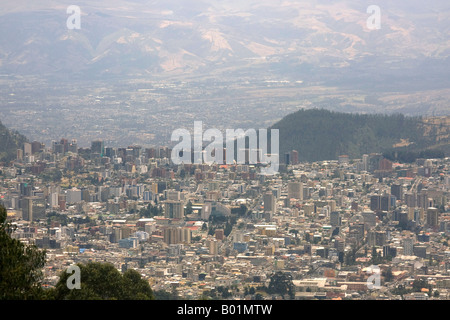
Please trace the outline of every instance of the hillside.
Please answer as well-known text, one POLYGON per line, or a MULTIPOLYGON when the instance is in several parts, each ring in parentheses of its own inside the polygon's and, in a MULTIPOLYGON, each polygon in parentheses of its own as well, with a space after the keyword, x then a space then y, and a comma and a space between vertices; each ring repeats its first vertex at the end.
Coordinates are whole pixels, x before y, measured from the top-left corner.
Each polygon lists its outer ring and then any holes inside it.
POLYGON ((21 134, 15 131, 11 130, 7 128, 0 122, 0 162, 7 162, 12 160, 16 158, 16 154, 17 149, 23 148, 23 142, 27 142, 27 138, 21 134))
MULTIPOLYGON (((348 155, 352 158, 359 158, 363 154, 378 152, 389 154, 412 152, 418 156, 426 150, 434 150, 427 153, 441 155, 444 150, 448 150, 449 140, 449 128, 444 121, 424 119, 420 117, 409 117, 399 114, 390 115, 376 114, 354 114, 334 112, 322 109, 314 109, 306 110, 302 109, 285 117, 270 128, 280 130, 280 155, 295 149, 299 152, 299 161, 337 160, 339 155, 348 155)), ((393 156, 393 160, 399 160, 393 156)))

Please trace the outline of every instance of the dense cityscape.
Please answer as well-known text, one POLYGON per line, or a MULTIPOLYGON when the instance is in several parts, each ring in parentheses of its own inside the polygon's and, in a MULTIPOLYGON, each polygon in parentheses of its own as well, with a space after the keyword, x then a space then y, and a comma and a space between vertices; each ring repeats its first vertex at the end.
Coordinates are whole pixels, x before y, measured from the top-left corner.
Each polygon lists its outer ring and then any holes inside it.
POLYGON ((25 143, 14 161, 0 165, 0 198, 8 213, 8 221, 16 227, 11 237, 46 250, 43 285, 47 288, 55 287, 61 273, 72 265, 92 261, 109 262, 122 272, 133 268, 148 282, 158 298, 195 300, 206 299, 257 300, 289 299, 302 300, 415 300, 448 299, 450 290, 450 251, 448 245, 450 226, 450 159, 418 159, 412 163, 395 163, 376 153, 363 155, 361 159, 352 159, 343 154, 336 160, 313 162, 299 162, 299 151, 294 150, 282 155, 278 173, 273 175, 261 174, 259 165, 245 164, 218 165, 192 164, 175 165, 171 160, 171 148, 162 146, 150 148, 137 145, 122 147, 109 147, 101 140, 92 141, 90 148, 79 148, 76 140, 61 139, 47 146, 40 142, 25 143), (276 277, 287 277, 292 288, 287 295, 268 289, 276 277))
POLYGON ((415 318, 421 303, 444 306, 450 298, 450 52, 449 48, 450 8, 447 0, 419 1, 301 0, 289 1, 259 0, 162 0, 38 1, 18 0, 0 2, 0 90, 0 303, 19 316, 48 314, 100 317, 131 315, 174 317, 283 319, 313 315, 317 317, 361 317, 361 311, 415 318))

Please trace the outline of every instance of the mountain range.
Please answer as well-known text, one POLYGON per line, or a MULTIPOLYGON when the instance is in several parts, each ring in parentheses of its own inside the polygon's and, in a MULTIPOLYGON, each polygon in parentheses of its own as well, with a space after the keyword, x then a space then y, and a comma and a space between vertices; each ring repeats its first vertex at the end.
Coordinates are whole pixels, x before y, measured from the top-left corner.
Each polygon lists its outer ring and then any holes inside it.
POLYGON ((435 0, 426 4, 421 1, 376 1, 380 11, 380 29, 372 30, 367 23, 372 14, 366 11, 372 3, 368 1, 352 0, 333 1, 323 0, 294 1, 272 0, 221 1, 217 0, 195 0, 147 1, 141 0, 77 1, 80 11, 80 29, 69 29, 66 22, 71 16, 66 12, 72 1, 43 0, 34 2, 19 0, 0 4, 0 29, 9 31, 0 34, 0 74, 13 76, 32 75, 69 80, 73 78, 93 79, 101 77, 151 77, 246 76, 280 75, 286 78, 303 81, 376 86, 384 86, 388 76, 392 87, 414 83, 421 86, 442 87, 448 85, 449 57, 448 35, 450 31, 450 9, 446 0, 435 0))
POLYGON ((450 8, 447 0, 420 1, 356 0, 169 0, 100 0, 96 1, 42 0, 38 1, 16 0, 0 2, 0 91, 0 120, 34 140, 49 142, 65 137, 70 138, 78 137, 85 146, 94 139, 118 140, 117 144, 147 143, 152 145, 169 143, 170 133, 176 128, 192 125, 193 120, 203 120, 208 127, 229 128, 266 128, 299 108, 322 108, 339 112, 364 113, 400 113, 417 116, 450 115, 449 101, 450 95, 450 8), (74 4, 80 8, 80 29, 68 29, 67 22, 73 15, 66 10, 74 4), (373 14, 369 9, 374 4, 380 9, 380 29, 369 28, 373 14))

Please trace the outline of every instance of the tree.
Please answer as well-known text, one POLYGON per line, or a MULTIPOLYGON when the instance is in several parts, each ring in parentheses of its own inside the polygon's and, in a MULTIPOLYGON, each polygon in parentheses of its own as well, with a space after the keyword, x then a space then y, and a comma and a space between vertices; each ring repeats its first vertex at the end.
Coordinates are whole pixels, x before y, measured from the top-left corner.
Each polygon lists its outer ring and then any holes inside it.
POLYGON ((224 234, 227 238, 231 232, 233 227, 232 224, 227 221, 225 226, 224 233, 224 234))
POLYGON ((381 274, 384 276, 386 282, 390 282, 394 279, 392 271, 393 270, 389 267, 386 271, 381 274))
POLYGON ((155 298, 155 300, 177 300, 177 297, 173 295, 173 293, 163 290, 159 290, 154 292, 155 298))
POLYGON ((255 296, 254 300, 264 300, 263 296, 259 293, 258 292, 255 296))
POLYGON ((41 251, 34 245, 26 245, 16 239, 11 238, 12 226, 6 222, 7 210, 0 204, 0 300, 18 300, 39 299, 43 298, 43 291, 41 284, 43 277, 42 269, 45 264, 45 250, 41 251))
POLYGON ((268 293, 273 294, 279 294, 283 296, 287 294, 291 299, 293 298, 295 294, 295 290, 291 275, 290 274, 279 271, 271 275, 269 285, 267 291, 268 293))
POLYGON ((420 292, 422 289, 423 288, 429 289, 430 293, 431 292, 432 288, 425 279, 417 279, 413 281, 412 286, 412 291, 415 292, 420 292))
POLYGON ((352 249, 346 253, 345 254, 344 261, 345 259, 345 264, 349 266, 355 264, 356 260, 356 254, 357 250, 354 248, 352 249))
POLYGON ((376 248, 374 247, 373 246, 372 251, 371 264, 376 265, 380 263, 382 259, 382 258, 378 253, 376 248))
POLYGON ((240 204, 240 206, 236 208, 232 208, 231 211, 232 214, 236 214, 240 216, 245 216, 247 214, 248 210, 247 206, 244 204, 240 204))
POLYGON ((306 232, 304 235, 304 239, 308 244, 311 240, 310 233, 306 232))
POLYGON ((67 286, 67 279, 71 276, 67 272, 62 272, 59 280, 52 292, 52 297, 57 300, 154 300, 154 294, 149 284, 146 280, 142 279, 140 275, 137 271, 130 269, 124 272, 123 275, 110 263, 90 262, 86 264, 76 264, 80 269, 80 278, 81 289, 69 289, 67 286))
POLYGON ((189 200, 186 206, 185 215, 189 215, 193 213, 192 202, 189 200))
POLYGON ((63 226, 67 226, 68 222, 69 224, 69 219, 67 215, 57 213, 57 212, 54 211, 47 214, 47 221, 48 225, 50 225, 52 221, 58 222, 63 226))
POLYGON ((395 295, 400 295, 403 300, 404 295, 405 295, 410 293, 410 290, 408 290, 402 285, 398 285, 398 286, 394 288, 391 292, 395 295))
POLYGON ((226 299, 232 296, 232 294, 230 293, 228 288, 221 286, 220 285, 217 289, 217 290, 222 296, 222 298, 226 299))
POLYGON ((293 234, 294 234, 295 238, 296 239, 297 239, 299 231, 296 229, 291 229, 289 232, 293 234))

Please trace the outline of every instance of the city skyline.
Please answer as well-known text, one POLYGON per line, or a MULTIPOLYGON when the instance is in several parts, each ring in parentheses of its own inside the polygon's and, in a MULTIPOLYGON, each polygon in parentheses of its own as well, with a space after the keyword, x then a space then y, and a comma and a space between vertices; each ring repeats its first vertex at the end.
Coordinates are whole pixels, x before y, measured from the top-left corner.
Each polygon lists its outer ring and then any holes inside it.
MULTIPOLYGON (((450 52, 449 48, 450 10, 447 0, 420 1, 312 0, 177 0, 39 1, 17 0, 0 3, 0 129, 0 301, 41 300, 59 302, 66 300, 115 300, 114 305, 96 308, 101 312, 115 310, 125 300, 154 300, 155 304, 142 304, 145 314, 161 307, 164 316, 242 316, 275 317, 298 315, 303 306, 321 312, 329 310, 334 316, 349 313, 332 307, 316 309, 312 301, 382 301, 450 301, 450 52)), ((397 311, 404 317, 407 308, 400 307, 397 311)))

